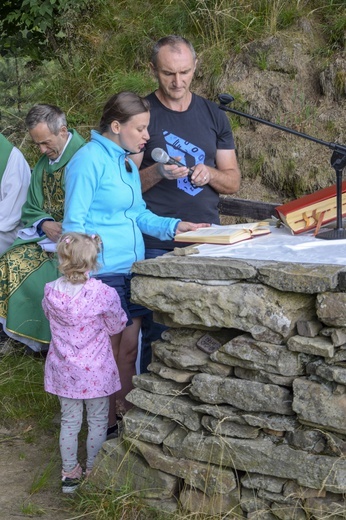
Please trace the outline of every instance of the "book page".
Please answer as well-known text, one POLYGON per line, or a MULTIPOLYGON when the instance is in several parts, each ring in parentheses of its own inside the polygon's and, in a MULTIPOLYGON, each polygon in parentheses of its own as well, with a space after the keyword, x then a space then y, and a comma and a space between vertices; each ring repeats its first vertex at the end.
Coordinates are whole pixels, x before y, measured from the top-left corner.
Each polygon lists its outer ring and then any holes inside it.
POLYGON ((208 228, 201 228, 195 231, 190 231, 176 235, 175 241, 188 242, 192 241, 211 243, 227 243, 229 244, 252 238, 252 236, 266 234, 270 233, 269 224, 261 222, 251 223, 229 225, 213 225, 208 228))

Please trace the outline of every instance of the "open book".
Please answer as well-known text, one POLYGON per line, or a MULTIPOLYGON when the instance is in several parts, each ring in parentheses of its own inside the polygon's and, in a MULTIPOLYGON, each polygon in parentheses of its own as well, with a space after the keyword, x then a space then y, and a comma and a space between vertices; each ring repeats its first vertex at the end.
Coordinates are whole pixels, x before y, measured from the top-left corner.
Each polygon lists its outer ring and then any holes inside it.
POLYGON ((271 233, 268 222, 257 222, 255 223, 249 223, 232 225, 214 226, 206 228, 201 228, 195 231, 190 231, 182 233, 176 235, 174 241, 179 242, 206 243, 215 244, 233 244, 259 236, 271 233))
MULTIPOLYGON (((334 185, 313 193, 291 201, 275 208, 282 222, 295 234, 315 229, 317 234, 320 227, 336 219, 337 214, 336 203, 336 186, 334 185)), ((342 216, 346 216, 346 180, 342 184, 342 216)))

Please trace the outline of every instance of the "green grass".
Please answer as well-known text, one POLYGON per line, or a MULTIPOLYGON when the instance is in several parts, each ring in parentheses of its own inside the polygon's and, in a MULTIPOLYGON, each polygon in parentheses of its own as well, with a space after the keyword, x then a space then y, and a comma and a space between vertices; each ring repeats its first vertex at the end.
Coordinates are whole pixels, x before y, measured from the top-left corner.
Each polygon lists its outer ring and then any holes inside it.
MULTIPOLYGON (((47 102, 61 106, 67 114, 69 123, 88 138, 90 128, 98 123, 101 109, 106 99, 116 91, 130 89, 144 95, 151 91, 156 84, 149 71, 148 64, 153 43, 159 38, 170 33, 182 34, 193 42, 200 60, 198 83, 203 83, 204 96, 214 99, 219 81, 231 56, 240 51, 249 43, 262 40, 294 25, 301 17, 318 23, 324 38, 324 51, 326 55, 343 47, 343 37, 346 27, 343 2, 339 0, 238 0, 187 0, 138 2, 134 0, 99 0, 79 16, 76 25, 70 27, 68 40, 61 39, 59 47, 55 52, 56 60, 30 63, 27 58, 13 56, 7 59, 0 57, 0 100, 2 129, 29 158, 30 164, 34 164, 35 156, 23 124, 25 115, 34 102, 47 102)), ((265 54, 257 57, 259 69, 266 70, 267 65, 265 54)), ((345 82, 345 78, 337 78, 341 90, 345 82)))
POLYGON ((76 512, 82 515, 81 518, 91 518, 95 520, 163 520, 167 520, 171 517, 165 516, 164 518, 161 514, 146 508, 141 504, 135 494, 128 490, 116 492, 104 491, 98 490, 89 485, 83 486, 74 500, 74 508, 76 512))
MULTIPOLYGON (((0 58, 0 103, 2 130, 11 141, 22 150, 31 166, 35 164, 39 155, 38 148, 33 146, 24 126, 25 115, 34 103, 50 103, 60 106, 66 113, 69 125, 88 140, 91 128, 97 128, 104 103, 115 92, 129 89, 143 96, 156 89, 156 82, 148 67, 152 45, 161 37, 170 33, 182 34, 193 42, 199 61, 192 89, 202 95, 216 102, 222 84, 222 91, 231 91, 235 96, 234 109, 247 113, 251 109, 232 84, 232 61, 237 62, 237 54, 242 53, 258 68, 258 72, 268 76, 272 71, 271 55, 262 42, 282 31, 287 38, 301 31, 300 22, 310 27, 316 44, 311 51, 311 59, 318 62, 321 70, 326 69, 335 55, 343 49, 346 20, 343 0, 175 0, 155 0, 140 2, 133 0, 97 0, 79 16, 77 25, 73 26, 73 20, 69 21, 69 41, 61 40, 53 60, 30 62, 28 57, 0 58), (258 50, 248 53, 247 49, 255 49, 258 41, 258 50)), ((285 113, 278 109, 273 119, 280 124, 317 137, 323 137, 330 142, 340 139, 340 129, 332 122, 321 123, 319 119, 319 99, 303 96, 300 83, 292 96, 292 109, 285 113)), ((259 176, 258 182, 275 190, 281 198, 290 198, 304 192, 311 192, 315 185, 321 185, 323 174, 321 166, 315 174, 312 166, 310 170, 315 177, 296 181, 289 172, 288 179, 273 183, 279 172, 269 181, 260 167, 261 159, 254 156, 255 165, 240 162, 243 179, 259 176)), ((230 118, 238 149, 243 145, 237 138, 252 124, 241 116, 232 115, 230 118)), ((345 74, 340 67, 335 76, 334 85, 336 94, 343 100, 346 82, 345 74)), ((289 159, 289 152, 281 151, 283 164, 289 159)))
POLYGON ((24 349, 18 348, 18 352, 0 357, 0 393, 1 397, 0 420, 3 423, 21 422, 24 425, 23 432, 29 440, 32 433, 31 423, 41 429, 46 429, 50 427, 52 419, 59 409, 59 403, 56 397, 45 392, 43 386, 44 360, 35 358, 24 354, 24 349))
POLYGON ((58 453, 58 442, 56 443, 57 448, 55 452, 53 451, 51 458, 46 466, 42 469, 37 470, 35 473, 29 491, 31 495, 37 493, 43 489, 46 489, 49 485, 51 480, 54 473, 55 468, 60 465, 60 457, 58 453))
POLYGON ((21 512, 22 512, 24 516, 33 517, 39 517, 45 514, 46 512, 44 509, 30 502, 26 503, 24 503, 21 508, 21 512))

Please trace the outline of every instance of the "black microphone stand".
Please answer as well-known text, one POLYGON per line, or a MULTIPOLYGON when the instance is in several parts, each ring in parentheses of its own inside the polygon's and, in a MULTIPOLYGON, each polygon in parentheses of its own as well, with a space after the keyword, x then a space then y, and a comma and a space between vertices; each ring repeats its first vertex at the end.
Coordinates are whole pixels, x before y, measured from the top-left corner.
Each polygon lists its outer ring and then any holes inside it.
POLYGON ((315 142, 333 150, 331 158, 331 166, 335 169, 336 175, 336 229, 323 230, 315 236, 316 238, 329 239, 327 240, 338 239, 342 239, 346 238, 346 231, 343 227, 342 222, 342 172, 346 165, 346 146, 340 145, 336 143, 331 143, 312 137, 308 135, 280 125, 270 122, 248 114, 246 114, 228 107, 226 105, 234 101, 233 95, 225 94, 219 94, 218 98, 220 102, 219 109, 230 112, 278 129, 315 142))

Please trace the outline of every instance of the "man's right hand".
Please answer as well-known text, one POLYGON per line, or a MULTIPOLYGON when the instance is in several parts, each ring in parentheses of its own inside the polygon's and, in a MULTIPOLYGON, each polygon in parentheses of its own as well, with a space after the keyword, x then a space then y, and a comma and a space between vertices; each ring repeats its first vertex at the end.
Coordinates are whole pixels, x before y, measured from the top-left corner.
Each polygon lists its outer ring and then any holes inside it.
POLYGON ((62 225, 60 222, 50 221, 46 220, 48 221, 43 222, 41 228, 44 233, 47 237, 48 238, 54 242, 57 242, 60 237, 62 233, 62 225))

